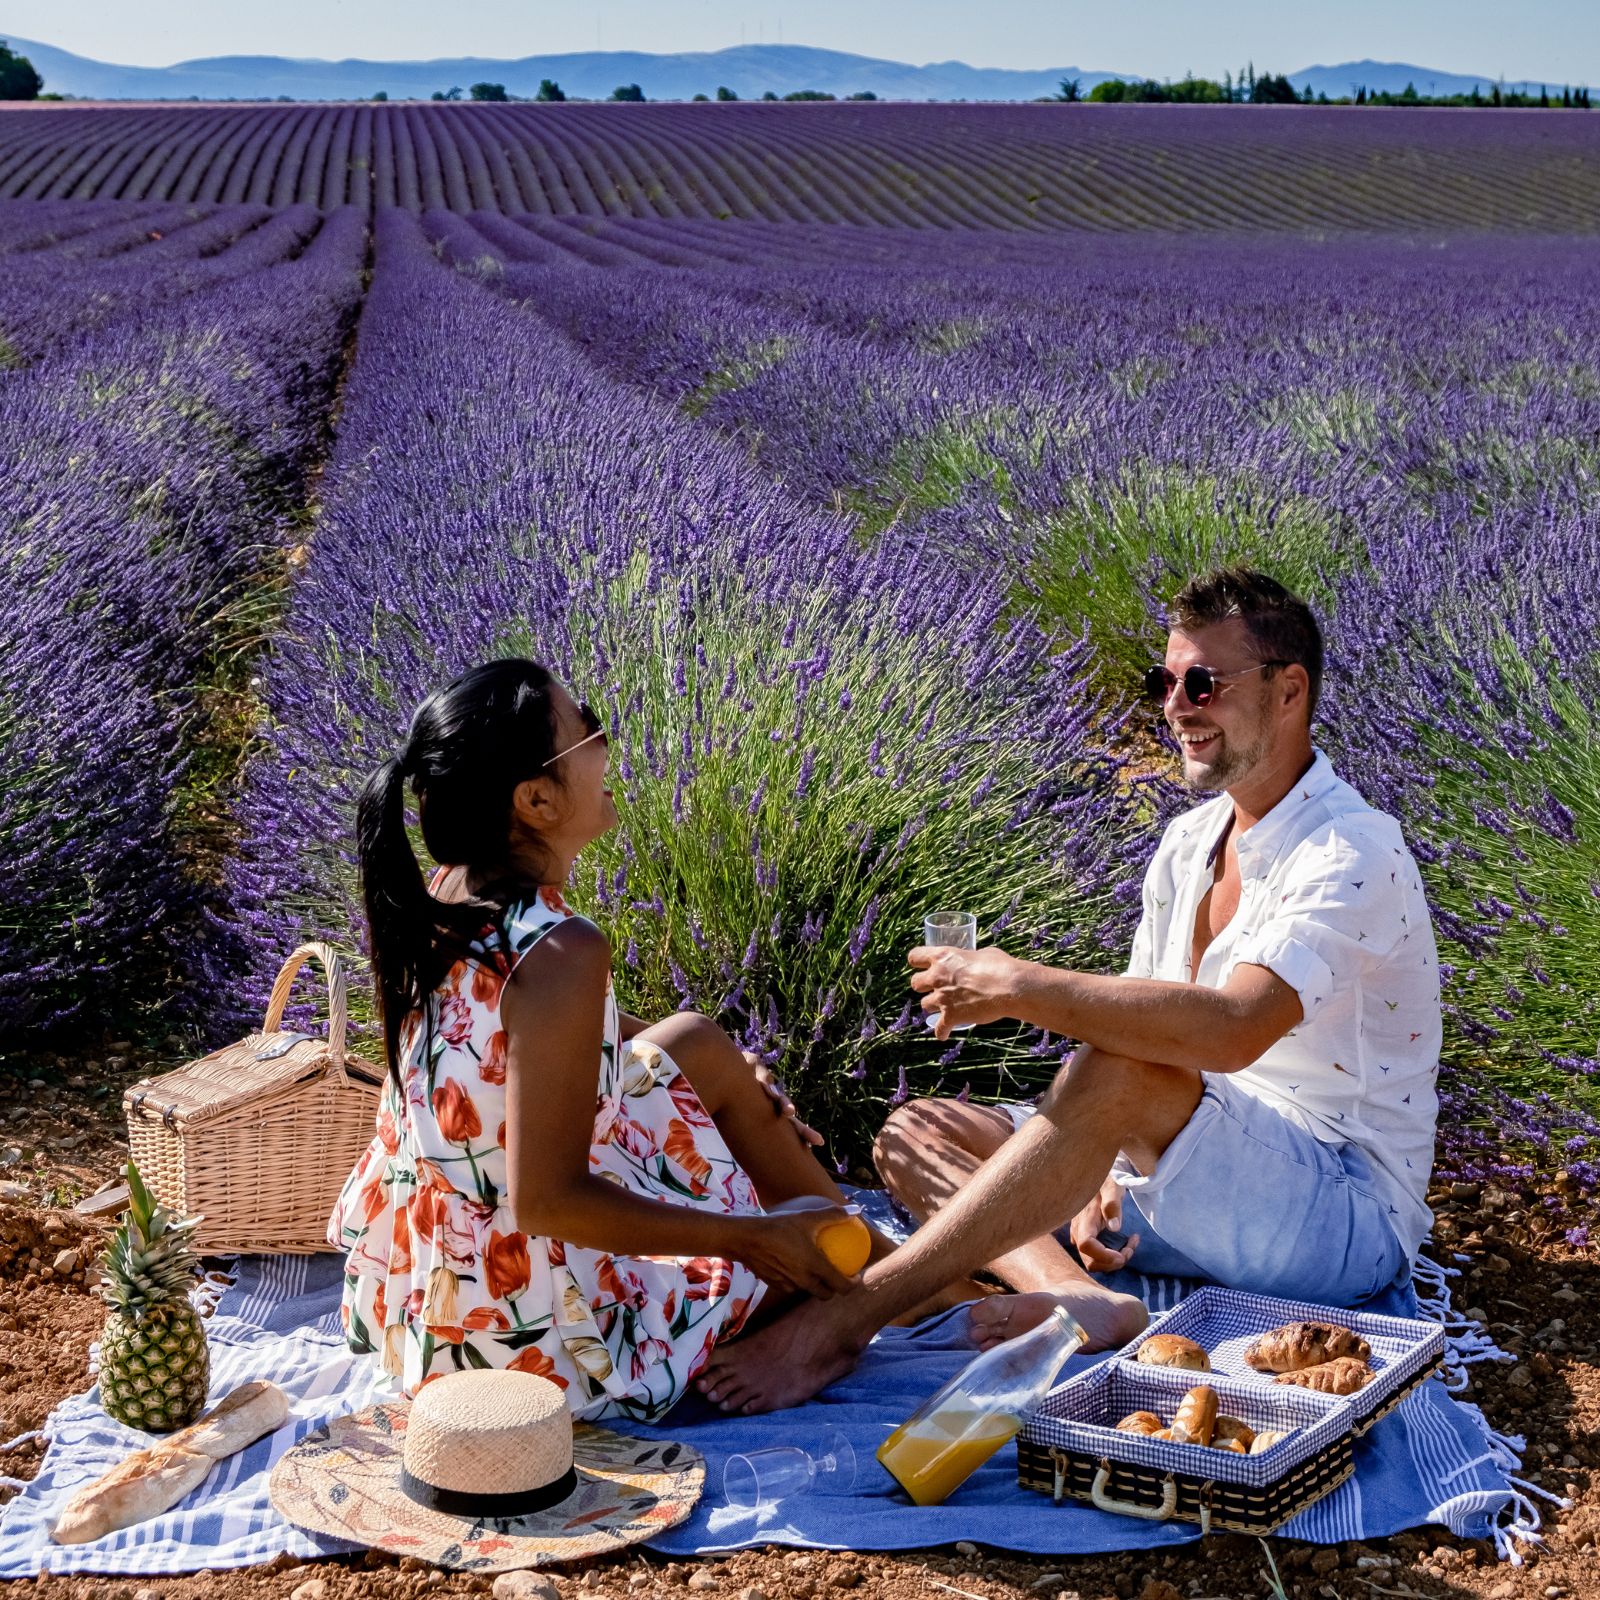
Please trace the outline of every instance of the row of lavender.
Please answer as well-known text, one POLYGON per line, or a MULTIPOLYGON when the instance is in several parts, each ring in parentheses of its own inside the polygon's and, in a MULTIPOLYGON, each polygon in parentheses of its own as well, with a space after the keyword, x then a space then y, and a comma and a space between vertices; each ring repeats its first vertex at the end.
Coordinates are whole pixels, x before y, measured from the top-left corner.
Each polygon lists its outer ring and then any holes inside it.
POLYGON ((0 115, 0 199, 171 201, 234 204, 480 209, 510 214, 864 224, 901 228, 1055 230, 1095 233, 1425 228, 1592 232, 1600 223, 1594 120, 1583 114, 1505 111, 1490 117, 1392 109, 1374 115, 1332 108, 895 105, 528 106, 524 105, 302 105, 290 106, 66 108, 0 115))
POLYGON ((217 825, 241 750, 221 720, 236 709, 238 665, 270 616, 285 575, 285 547, 303 503, 301 484, 324 434, 333 381, 359 294, 366 230, 359 214, 127 212, 51 220, 34 208, 1 209, 9 246, 0 292, 6 370, 0 373, 0 557, 8 598, 0 617, 0 857, 6 865, 5 915, 0 930, 0 1039, 36 1038, 75 1019, 115 1020, 175 999, 175 1015, 207 1005, 205 904, 219 884, 217 825))
MULTIPOLYGON (((1424 863, 1444 942, 1455 1061, 1496 1063, 1503 1119, 1571 1134, 1574 1160, 1587 1156, 1586 1082, 1596 1069, 1597 797, 1593 736, 1600 685, 1592 626, 1600 561, 1600 373, 1589 354, 1600 342, 1591 253, 1547 244, 1534 260, 1502 248, 1432 250, 1423 275, 1415 250, 1233 250, 1180 260, 1140 243, 1042 267, 1024 260, 973 274, 970 251, 901 240, 899 270, 793 267, 776 229, 772 259, 732 268, 705 230, 617 224, 594 246, 638 260, 670 250, 688 270, 575 273, 559 266, 547 225, 431 214, 423 220, 442 253, 498 292, 535 308, 619 380, 641 385, 749 447, 802 502, 854 511, 859 526, 912 538, 1095 645, 1091 677, 1122 696, 1159 636, 1152 604, 1192 564, 1235 555, 1266 561, 1315 595, 1335 618, 1324 743, 1368 795, 1403 818, 1424 863)), ((1454 1080, 1459 1106, 1477 1074, 1454 1080)))

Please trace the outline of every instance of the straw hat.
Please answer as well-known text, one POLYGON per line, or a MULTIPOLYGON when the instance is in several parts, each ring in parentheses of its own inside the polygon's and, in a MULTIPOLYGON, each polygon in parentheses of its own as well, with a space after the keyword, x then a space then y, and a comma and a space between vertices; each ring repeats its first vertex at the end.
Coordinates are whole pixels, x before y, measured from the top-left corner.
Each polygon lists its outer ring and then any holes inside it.
POLYGON ((697 1450, 671 1441, 633 1438, 572 1420, 561 1389, 547 1379, 514 1370, 466 1370, 427 1383, 412 1401, 387 1401, 318 1428, 282 1457, 270 1476, 270 1501, 289 1520, 304 1529, 457 1569, 483 1571, 549 1565, 607 1552, 658 1534, 688 1517, 701 1492, 705 1466, 697 1450))

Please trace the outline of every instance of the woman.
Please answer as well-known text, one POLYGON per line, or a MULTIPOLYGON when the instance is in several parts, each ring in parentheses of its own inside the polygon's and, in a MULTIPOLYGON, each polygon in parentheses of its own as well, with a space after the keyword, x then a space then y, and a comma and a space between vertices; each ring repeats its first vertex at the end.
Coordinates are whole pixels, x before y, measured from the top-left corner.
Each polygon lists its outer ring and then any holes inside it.
POLYGON ((357 809, 359 862, 389 1070, 375 1139, 347 1181, 330 1225, 329 1241, 348 1251, 343 1314, 350 1346, 377 1354, 409 1395, 434 1378, 465 1367, 511 1367, 560 1383, 576 1415, 657 1418, 680 1397, 716 1342, 737 1333, 768 1290, 827 1296, 850 1287, 814 1246, 814 1231, 838 1209, 769 1217, 761 1209, 805 1195, 840 1204, 841 1194, 734 1043, 708 1019, 684 1012, 652 1027, 617 1011, 606 936, 567 906, 560 892, 582 847, 616 825, 604 728, 544 667, 508 659, 471 669, 417 710, 405 748, 368 779, 357 809), (404 823, 407 784, 416 792, 424 843, 443 869, 425 883, 404 823))

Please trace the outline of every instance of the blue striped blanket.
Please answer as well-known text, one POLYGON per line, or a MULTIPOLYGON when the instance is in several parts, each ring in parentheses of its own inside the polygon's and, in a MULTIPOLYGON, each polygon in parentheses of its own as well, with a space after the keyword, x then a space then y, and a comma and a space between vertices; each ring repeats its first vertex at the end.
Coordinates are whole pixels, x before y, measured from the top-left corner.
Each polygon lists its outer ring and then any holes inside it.
MULTIPOLYGON (((915 1328, 884 1330, 853 1373, 803 1408, 764 1417, 724 1417, 693 1396, 674 1411, 664 1428, 703 1451, 708 1463, 707 1491, 693 1518, 652 1542, 660 1552, 687 1555, 767 1543, 854 1550, 917 1548, 968 1540, 1025 1553, 1057 1555, 1183 1544, 1199 1537, 1192 1524, 1139 1522, 1075 1504, 1059 1510, 1016 1484, 1014 1449, 1003 1449, 944 1507, 909 1508, 874 1461, 873 1452, 889 1430, 970 1357, 960 1310, 915 1328), (776 1443, 814 1444, 823 1425, 839 1426, 851 1438, 860 1466, 852 1494, 800 1494, 760 1513, 731 1511, 720 1492, 722 1467, 730 1454, 776 1443)), ((341 1263, 334 1257, 241 1258, 209 1324, 216 1396, 250 1379, 271 1379, 291 1396, 291 1425, 224 1462, 186 1501, 164 1515, 90 1545, 58 1548, 47 1533, 67 1498, 146 1440, 106 1418, 93 1388, 58 1405, 43 1430, 50 1442, 41 1470, 0 1513, 0 1579, 48 1571, 151 1575, 252 1565, 284 1552, 308 1558, 350 1547, 298 1531, 272 1510, 266 1493, 270 1467, 290 1444, 332 1416, 359 1409, 390 1391, 370 1358, 350 1355, 337 1332, 341 1263)), ((1445 1378, 1431 1378, 1358 1443, 1356 1476, 1285 1526, 1284 1535, 1321 1542, 1377 1537, 1428 1522, 1444 1523, 1459 1535, 1489 1539, 1515 1563, 1520 1545, 1538 1539, 1537 1489, 1514 1478, 1523 1441, 1494 1433, 1475 1406, 1451 1397, 1466 1362, 1509 1358, 1450 1311, 1445 1268, 1424 1261, 1417 1289, 1363 1309, 1438 1316, 1451 1340, 1445 1378)), ((1126 1281, 1157 1312, 1174 1304, 1186 1285, 1127 1272, 1126 1281)), ((1071 1373, 1099 1358, 1082 1356, 1066 1369, 1071 1373)))

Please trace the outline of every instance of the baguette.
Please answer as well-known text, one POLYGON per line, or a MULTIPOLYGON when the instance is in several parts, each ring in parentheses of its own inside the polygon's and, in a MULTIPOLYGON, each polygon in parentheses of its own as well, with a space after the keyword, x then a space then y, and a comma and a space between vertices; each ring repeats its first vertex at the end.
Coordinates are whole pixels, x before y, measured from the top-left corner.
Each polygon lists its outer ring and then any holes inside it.
POLYGON ((50 1534, 59 1545, 90 1542, 166 1511, 194 1490, 220 1461, 282 1425, 288 1415, 288 1400, 282 1389, 268 1382, 256 1381, 242 1385, 196 1423, 153 1446, 135 1452, 71 1498, 50 1534))

